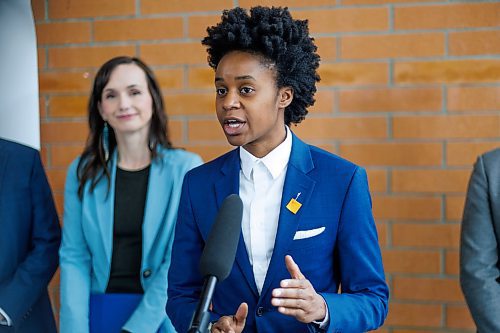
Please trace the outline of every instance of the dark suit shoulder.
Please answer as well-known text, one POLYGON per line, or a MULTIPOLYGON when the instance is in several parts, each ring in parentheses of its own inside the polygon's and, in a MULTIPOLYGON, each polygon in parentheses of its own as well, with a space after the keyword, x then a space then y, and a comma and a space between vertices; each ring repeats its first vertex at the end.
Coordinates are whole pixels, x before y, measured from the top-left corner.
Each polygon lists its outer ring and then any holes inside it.
POLYGON ((219 174, 213 171, 220 171, 227 162, 235 158, 239 160, 238 148, 230 151, 216 158, 197 167, 191 170, 189 173, 194 176, 198 175, 202 175, 203 177, 207 177, 207 175, 214 174, 219 174))
POLYGON ((486 169, 500 168, 500 148, 496 148, 496 149, 489 151, 485 153, 481 156, 482 159, 486 169))
POLYGON ((27 159, 31 159, 34 155, 39 154, 37 150, 31 147, 27 146, 23 144, 0 138, 0 153, 11 157, 15 157, 22 160, 27 159))

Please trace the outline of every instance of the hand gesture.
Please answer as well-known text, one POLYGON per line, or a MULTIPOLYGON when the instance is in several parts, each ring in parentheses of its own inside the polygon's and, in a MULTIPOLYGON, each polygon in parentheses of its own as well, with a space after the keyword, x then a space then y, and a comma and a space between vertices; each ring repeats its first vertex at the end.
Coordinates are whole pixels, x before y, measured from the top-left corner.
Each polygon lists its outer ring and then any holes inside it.
POLYGON ((248 313, 248 305, 245 303, 241 303, 237 310, 235 315, 231 316, 223 316, 213 325, 211 329, 211 333, 241 333, 245 325, 246 318, 248 313))
POLYGON ((279 312, 286 315, 294 317, 299 321, 305 323, 309 323, 315 321, 323 321, 326 315, 326 305, 323 297, 316 293, 315 289, 310 282, 301 272, 298 266, 288 254, 285 258, 285 262, 287 269, 291 275, 291 279, 285 279, 280 282, 280 287, 273 290, 272 295, 271 304, 277 307, 279 312))

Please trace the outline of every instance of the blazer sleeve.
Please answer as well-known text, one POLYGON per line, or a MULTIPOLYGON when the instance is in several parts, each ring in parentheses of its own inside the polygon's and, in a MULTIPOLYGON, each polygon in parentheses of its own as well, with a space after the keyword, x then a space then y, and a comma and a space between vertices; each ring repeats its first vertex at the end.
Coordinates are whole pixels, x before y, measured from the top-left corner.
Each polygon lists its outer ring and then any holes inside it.
POLYGON ((461 287, 470 310, 479 332, 500 332, 500 282, 500 273, 498 265, 499 259, 499 245, 495 236, 494 224, 491 206, 500 204, 500 202, 491 202, 489 195, 489 182, 485 169, 483 158, 479 157, 474 167, 469 183, 462 223, 460 250, 460 279, 461 287))
MULTIPOLYGON (((187 332, 194 312, 196 308, 203 283, 197 268, 204 244, 203 239, 197 227, 191 204, 190 191, 190 174, 187 174, 184 181, 179 209, 174 242, 172 252, 172 260, 168 276, 168 298, 166 308, 167 313, 171 320, 175 328, 179 332, 187 332)), ((210 321, 217 320, 213 316, 210 321)))
MULTIPOLYGON (((167 291, 168 285, 167 276, 171 261, 172 244, 174 239, 174 235, 175 221, 177 217, 177 205, 175 205, 175 214, 167 216, 173 220, 164 222, 171 227, 166 230, 172 230, 164 252, 164 256, 159 269, 152 281, 145 291, 141 302, 137 308, 124 326, 125 329, 131 332, 156 332, 157 328, 162 326, 166 328, 171 332, 175 331, 169 319, 166 314, 165 308, 167 297, 167 291)), ((202 163, 201 158, 196 155, 188 155, 192 156, 182 164, 180 173, 183 178, 186 172, 202 163)))
POLYGON ((77 168, 78 160, 75 160, 69 167, 66 180, 64 196, 64 207, 62 244, 60 250, 60 267, 61 271, 60 284, 60 333, 89 333, 89 304, 91 285, 91 256, 82 229, 82 205, 77 193, 78 189, 77 168))
POLYGON ((326 332, 363 332, 376 329, 382 325, 388 312, 388 289, 385 280, 377 233, 371 210, 371 202, 365 170, 356 167, 344 200, 338 230, 336 249, 342 292, 338 293, 320 293, 326 300, 330 317, 330 323, 326 332))
MULTIPOLYGON (((57 268, 58 262, 58 250, 60 243, 60 226, 51 191, 38 152, 33 151, 31 163, 31 174, 23 175, 29 177, 30 197, 26 202, 31 203, 31 208, 28 204, 27 209, 31 209, 31 236, 30 251, 27 257, 17 268, 14 275, 0 285, 0 305, 10 318, 14 327, 21 322, 24 317, 46 289, 57 268)), ((21 223, 23 221, 15 221, 21 223)))

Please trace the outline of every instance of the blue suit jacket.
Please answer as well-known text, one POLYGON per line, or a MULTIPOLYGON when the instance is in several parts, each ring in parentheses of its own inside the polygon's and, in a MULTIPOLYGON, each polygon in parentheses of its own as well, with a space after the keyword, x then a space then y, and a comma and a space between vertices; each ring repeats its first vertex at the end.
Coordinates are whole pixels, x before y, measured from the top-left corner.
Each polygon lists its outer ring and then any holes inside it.
MULTIPOLYGON (((302 142, 294 134, 291 153, 284 185, 275 245, 261 295, 257 290, 252 269, 242 235, 239 241, 235 263, 228 278, 217 285, 213 299, 213 311, 211 320, 216 320, 222 315, 233 315, 242 301, 249 304, 249 312, 244 332, 300 332, 315 331, 315 326, 301 323, 291 317, 280 314, 270 302, 272 290, 277 287, 282 279, 290 278, 284 262, 285 255, 290 254, 317 291, 325 298, 330 314, 329 332, 361 332, 377 328, 383 323, 387 313, 388 288, 385 281, 375 225, 372 217, 370 197, 364 170, 336 156, 302 142), (325 227, 321 234, 310 238, 294 240, 295 232, 315 229, 325 227), (296 198, 299 192, 302 206, 295 215, 285 207, 292 198, 296 198), (337 293, 341 285, 342 293, 337 293)), ((183 187, 169 276, 167 312, 178 332, 186 332, 197 303, 203 281, 198 269, 198 264, 205 242, 222 201, 230 194, 239 193, 240 162, 238 148, 213 161, 193 170, 186 175, 183 187)))
POLYGON ((13 327, 0 326, 0 332, 8 332, 29 333, 33 332, 48 333, 56 332, 55 324, 50 302, 47 291, 47 286, 56 270, 58 262, 58 250, 60 242, 60 227, 50 188, 43 169, 38 151, 28 147, 8 141, 0 139, 0 306, 12 320, 13 327))
MULTIPOLYGON (((87 182, 82 201, 77 194, 78 183, 76 170, 78 159, 73 162, 68 171, 65 192, 63 239, 60 251, 61 264, 61 298, 60 329, 61 333, 89 332, 89 298, 91 293, 104 293, 109 280, 112 254, 115 180, 117 155, 115 151, 111 163, 111 181, 108 193, 108 181, 104 178, 98 183, 93 192, 89 192, 89 186, 87 182)), ((141 333, 156 332, 161 326, 165 332, 175 332, 170 323, 164 309, 167 296, 167 276, 174 229, 183 178, 186 172, 202 162, 200 156, 181 150, 174 149, 170 150, 163 149, 158 152, 162 155, 151 163, 143 226, 143 247, 141 265, 141 282, 145 292, 141 302, 124 327, 128 331, 141 333)))

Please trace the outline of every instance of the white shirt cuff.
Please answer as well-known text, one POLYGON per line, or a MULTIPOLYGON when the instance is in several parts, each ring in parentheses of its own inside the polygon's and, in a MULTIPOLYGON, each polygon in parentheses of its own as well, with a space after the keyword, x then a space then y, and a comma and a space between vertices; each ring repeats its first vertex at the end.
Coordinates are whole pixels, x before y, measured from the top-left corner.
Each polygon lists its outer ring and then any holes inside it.
POLYGON ((326 312, 325 317, 322 321, 313 321, 313 323, 319 325, 319 328, 322 329, 326 329, 329 323, 329 314, 328 307, 325 300, 324 301, 324 297, 323 299, 324 303, 326 312))
POLYGON ((0 313, 5 319, 1 321, 0 320, 0 325, 9 326, 13 325, 12 324, 12 322, 10 318, 4 311, 1 307, 0 309, 0 313))

